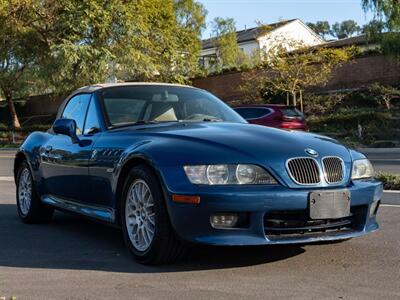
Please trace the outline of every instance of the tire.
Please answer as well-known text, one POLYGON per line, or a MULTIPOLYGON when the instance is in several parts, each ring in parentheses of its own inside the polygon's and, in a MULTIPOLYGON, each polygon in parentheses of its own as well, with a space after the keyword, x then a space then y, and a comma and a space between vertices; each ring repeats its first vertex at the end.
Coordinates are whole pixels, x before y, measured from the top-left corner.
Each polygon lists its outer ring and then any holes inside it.
POLYGON ((23 222, 28 224, 49 222, 54 214, 54 209, 46 206, 41 202, 39 197, 35 191, 33 177, 29 167, 26 161, 23 161, 18 169, 16 185, 16 194, 17 208, 19 216, 23 222))
POLYGON ((147 165, 139 165, 131 170, 125 181, 122 194, 122 198, 120 202, 120 215, 124 238, 126 244, 129 250, 136 260, 143 264, 155 265, 162 264, 171 263, 181 258, 185 252, 185 245, 177 237, 171 225, 162 191, 158 179, 152 170, 147 165), (137 200, 142 198, 142 204, 137 200))

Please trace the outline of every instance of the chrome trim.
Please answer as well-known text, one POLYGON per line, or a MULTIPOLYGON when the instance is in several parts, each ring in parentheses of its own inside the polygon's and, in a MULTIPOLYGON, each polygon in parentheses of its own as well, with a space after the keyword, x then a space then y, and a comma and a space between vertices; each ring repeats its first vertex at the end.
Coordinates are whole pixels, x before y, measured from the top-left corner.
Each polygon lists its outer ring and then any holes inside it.
POLYGON ((321 184, 322 180, 322 170, 320 165, 316 159, 312 157, 308 157, 302 156, 304 157, 295 157, 291 158, 286 161, 286 170, 289 176, 296 184, 304 186, 315 186, 321 184), (289 167, 289 162, 297 159, 305 159, 312 160, 315 162, 318 169, 318 173, 319 181, 315 183, 301 183, 296 180, 292 174, 289 167))
POLYGON ((113 223, 115 222, 115 211, 112 209, 97 206, 89 205, 84 204, 62 199, 49 195, 45 195, 41 197, 41 201, 46 204, 52 206, 70 211, 76 213, 97 219, 108 222, 113 223))
POLYGON ((332 185, 340 184, 340 183, 344 182, 346 173, 345 166, 343 159, 337 156, 325 156, 321 159, 322 165, 321 163, 322 167, 324 178, 327 184, 332 185), (342 168, 342 178, 340 181, 334 182, 330 182, 328 179, 328 178, 325 166, 324 160, 330 158, 335 158, 339 160, 340 160, 342 168))

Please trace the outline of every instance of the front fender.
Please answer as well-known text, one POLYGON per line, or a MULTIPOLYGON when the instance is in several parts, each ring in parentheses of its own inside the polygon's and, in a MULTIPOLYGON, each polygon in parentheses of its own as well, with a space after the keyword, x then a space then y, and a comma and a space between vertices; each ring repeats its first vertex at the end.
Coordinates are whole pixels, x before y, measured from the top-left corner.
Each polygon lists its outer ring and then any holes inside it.
POLYGON ((14 162, 14 176, 16 180, 16 178, 19 166, 23 159, 25 159, 30 167, 31 171, 34 181, 36 187, 41 178, 40 169, 41 158, 40 157, 40 150, 41 146, 45 144, 52 137, 48 133, 42 132, 33 132, 28 136, 20 147, 17 151, 14 162))

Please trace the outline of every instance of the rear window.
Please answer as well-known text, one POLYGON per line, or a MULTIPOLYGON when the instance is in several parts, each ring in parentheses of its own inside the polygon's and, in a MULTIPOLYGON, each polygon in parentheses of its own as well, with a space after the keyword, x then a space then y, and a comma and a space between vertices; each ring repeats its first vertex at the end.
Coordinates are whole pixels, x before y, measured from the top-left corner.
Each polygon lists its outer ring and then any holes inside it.
POLYGON ((302 112, 296 108, 292 107, 286 107, 281 109, 282 114, 287 117, 298 118, 304 118, 304 116, 302 112))
POLYGON ((272 112, 271 109, 267 108, 235 108, 236 112, 240 114, 243 118, 248 119, 255 119, 263 117, 271 113, 272 112))

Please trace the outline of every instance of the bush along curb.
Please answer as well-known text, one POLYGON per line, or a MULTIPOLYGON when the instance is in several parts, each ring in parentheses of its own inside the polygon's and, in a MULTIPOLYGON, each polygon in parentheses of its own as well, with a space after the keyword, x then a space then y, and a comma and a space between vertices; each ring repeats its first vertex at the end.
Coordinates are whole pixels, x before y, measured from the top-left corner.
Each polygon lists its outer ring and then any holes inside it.
POLYGON ((387 173, 382 173, 384 172, 380 173, 377 173, 376 176, 375 176, 377 180, 382 181, 384 185, 384 190, 400 190, 400 175, 398 175, 387 173))

